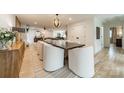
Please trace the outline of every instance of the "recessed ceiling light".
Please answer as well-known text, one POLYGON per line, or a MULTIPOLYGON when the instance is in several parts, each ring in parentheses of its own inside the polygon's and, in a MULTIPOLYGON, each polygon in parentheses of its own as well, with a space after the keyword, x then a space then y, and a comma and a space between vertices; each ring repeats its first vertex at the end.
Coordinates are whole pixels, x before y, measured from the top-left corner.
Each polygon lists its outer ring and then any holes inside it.
POLYGON ((73 19, 70 17, 69 20, 70 21, 73 19))
POLYGON ((38 22, 34 22, 35 26, 37 23, 38 22))

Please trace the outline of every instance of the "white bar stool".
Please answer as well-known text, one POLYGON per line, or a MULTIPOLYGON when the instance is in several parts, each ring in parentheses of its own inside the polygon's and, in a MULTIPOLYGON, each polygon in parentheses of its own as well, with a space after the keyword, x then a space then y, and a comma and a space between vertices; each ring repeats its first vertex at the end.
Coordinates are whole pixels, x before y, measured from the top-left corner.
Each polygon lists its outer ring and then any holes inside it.
POLYGON ((64 49, 59 48, 49 44, 44 44, 44 56, 43 60, 44 68, 46 71, 54 71, 63 67, 64 65, 64 49))
POLYGON ((93 47, 84 47, 82 48, 77 48, 70 50, 69 51, 69 69, 73 71, 76 75, 81 76, 79 77, 89 78, 94 76, 94 60, 93 47))

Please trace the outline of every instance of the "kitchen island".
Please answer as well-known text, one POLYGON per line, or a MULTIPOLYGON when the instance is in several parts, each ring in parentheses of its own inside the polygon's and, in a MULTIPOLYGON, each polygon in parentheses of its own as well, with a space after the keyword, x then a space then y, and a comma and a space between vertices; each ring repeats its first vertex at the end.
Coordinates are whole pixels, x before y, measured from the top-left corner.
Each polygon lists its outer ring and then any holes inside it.
POLYGON ((47 39, 49 40, 44 40, 44 42, 42 42, 43 46, 44 46, 43 49, 43 57, 44 69, 47 71, 54 71, 59 69, 65 66, 63 65, 65 64, 69 64, 63 59, 68 59, 68 51, 73 49, 78 48, 85 46, 84 44, 80 44, 76 42, 72 42, 64 40, 53 40, 47 39))
POLYGON ((18 42, 14 44, 13 43, 12 47, 8 48, 10 49, 0 50, 0 78, 12 78, 19 77, 19 74, 23 58, 25 47, 25 46, 24 42, 18 42))
POLYGON ((93 77, 95 73, 94 70, 94 60, 93 47, 91 46, 85 46, 84 44, 80 44, 76 42, 72 42, 63 40, 46 40, 48 41, 43 41, 47 43, 48 44, 44 44, 45 47, 44 48, 45 52, 44 50, 44 69, 47 71, 54 71, 64 67, 64 66, 66 63, 68 67, 72 72, 81 77, 87 77, 85 78, 93 77), (66 58, 66 61, 63 59, 66 58))

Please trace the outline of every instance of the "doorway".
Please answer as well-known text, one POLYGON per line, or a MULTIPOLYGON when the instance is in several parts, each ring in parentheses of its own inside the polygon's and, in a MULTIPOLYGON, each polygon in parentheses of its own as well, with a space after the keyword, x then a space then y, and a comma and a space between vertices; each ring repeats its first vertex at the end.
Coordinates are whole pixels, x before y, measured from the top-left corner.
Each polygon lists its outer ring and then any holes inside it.
POLYGON ((111 46, 122 47, 122 29, 123 31, 122 26, 118 26, 116 27, 111 27, 110 30, 110 37, 109 35, 110 39, 110 48, 111 46))

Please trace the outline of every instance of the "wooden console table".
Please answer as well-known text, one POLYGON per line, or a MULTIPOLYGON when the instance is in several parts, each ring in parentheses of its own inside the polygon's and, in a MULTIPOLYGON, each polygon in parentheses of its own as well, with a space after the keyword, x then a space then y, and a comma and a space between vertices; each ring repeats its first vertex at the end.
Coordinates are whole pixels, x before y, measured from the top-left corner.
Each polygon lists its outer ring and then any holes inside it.
POLYGON ((23 42, 19 42, 15 44, 9 49, 4 50, 0 50, 0 78, 14 78, 19 77, 19 73, 20 71, 23 58, 24 54, 25 46, 23 42))

